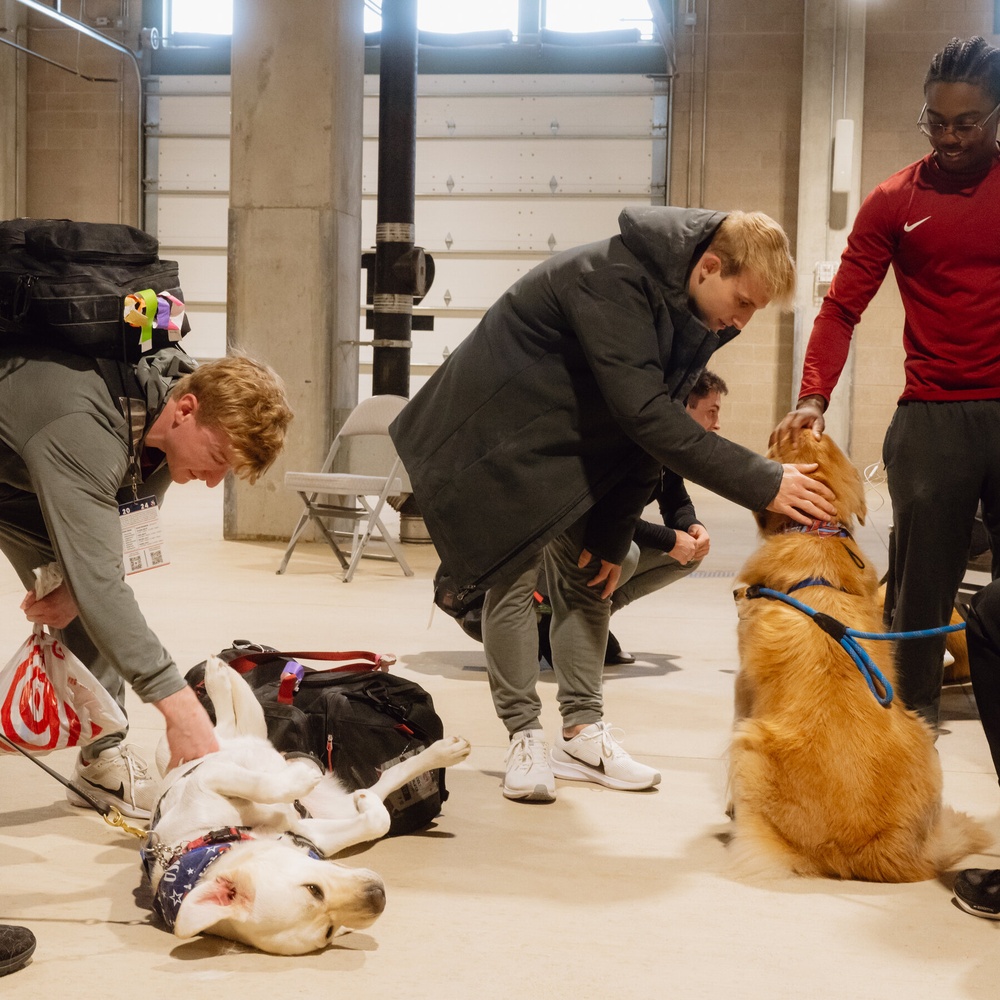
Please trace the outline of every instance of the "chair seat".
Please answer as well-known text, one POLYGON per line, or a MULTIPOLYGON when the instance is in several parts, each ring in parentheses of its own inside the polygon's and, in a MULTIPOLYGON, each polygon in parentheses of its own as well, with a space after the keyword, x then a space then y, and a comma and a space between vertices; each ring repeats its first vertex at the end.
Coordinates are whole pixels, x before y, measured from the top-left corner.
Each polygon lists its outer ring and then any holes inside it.
MULTIPOLYGON (((381 494, 386 484, 386 478, 356 474, 334 473, 286 472, 284 482, 285 487, 296 491, 346 495, 350 494, 377 495, 381 494)), ((396 476, 390 486, 390 494, 400 494, 403 489, 402 480, 396 476)))

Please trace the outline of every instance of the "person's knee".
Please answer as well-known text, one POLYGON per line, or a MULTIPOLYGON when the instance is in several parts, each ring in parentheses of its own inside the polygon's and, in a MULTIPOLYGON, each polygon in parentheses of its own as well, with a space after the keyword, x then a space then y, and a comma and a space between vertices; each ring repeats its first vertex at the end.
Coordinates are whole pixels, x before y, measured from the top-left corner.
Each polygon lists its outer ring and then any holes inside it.
POLYGON ((971 652, 975 645, 985 646, 1000 653, 1000 580, 990 583, 972 596, 969 605, 970 609, 967 624, 968 640, 971 652))

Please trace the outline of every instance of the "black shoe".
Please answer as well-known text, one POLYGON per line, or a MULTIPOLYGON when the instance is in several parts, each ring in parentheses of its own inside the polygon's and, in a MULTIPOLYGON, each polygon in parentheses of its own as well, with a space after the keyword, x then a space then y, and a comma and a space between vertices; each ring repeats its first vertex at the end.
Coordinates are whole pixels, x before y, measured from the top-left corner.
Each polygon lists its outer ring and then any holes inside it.
POLYGON ((957 902, 961 908, 974 915, 989 919, 1000 920, 1000 871, 987 869, 968 869, 959 873, 953 889, 957 902))
POLYGON ((15 972, 25 966, 31 958, 36 946, 36 940, 31 931, 25 928, 12 925, 0 924, 0 976, 15 972))
POLYGON ((609 632, 608 637, 604 665, 627 665, 635 662, 635 657, 633 654, 623 651, 618 640, 613 633, 609 632))

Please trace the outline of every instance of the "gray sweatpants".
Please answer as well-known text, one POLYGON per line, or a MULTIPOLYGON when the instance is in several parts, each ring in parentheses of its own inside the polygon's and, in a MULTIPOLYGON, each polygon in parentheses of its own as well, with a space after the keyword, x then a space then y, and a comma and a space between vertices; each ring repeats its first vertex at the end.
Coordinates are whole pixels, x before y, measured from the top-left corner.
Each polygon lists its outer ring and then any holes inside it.
POLYGON ((696 570, 701 565, 701 560, 693 560, 683 565, 667 553, 660 549, 638 546, 633 541, 629 557, 636 566, 625 583, 620 583, 611 598, 611 613, 613 614, 638 599, 674 583, 696 570))
MULTIPOLYGON (((886 623, 894 631, 922 630, 948 624, 957 590, 966 571, 975 512, 981 499, 994 557, 993 574, 996 578, 1000 551, 1000 400, 941 402, 901 402, 885 435, 883 454, 893 512, 893 541, 887 590, 886 623)), ((902 703, 937 725, 943 667, 944 637, 903 640, 895 646, 902 703)))
MULTIPOLYGON (((583 545, 584 519, 556 538, 526 564, 510 585, 493 587, 487 592, 483 610, 483 639, 490 685, 496 712, 510 734, 540 727, 541 704, 537 691, 539 670, 538 635, 533 595, 538 586, 540 568, 543 564, 552 612, 550 639, 559 706, 564 728, 599 721, 603 718, 602 679, 611 603, 600 599, 600 587, 587 587, 601 566, 595 558, 585 569, 576 568, 583 545)), ((622 577, 630 569, 625 563, 622 577)))

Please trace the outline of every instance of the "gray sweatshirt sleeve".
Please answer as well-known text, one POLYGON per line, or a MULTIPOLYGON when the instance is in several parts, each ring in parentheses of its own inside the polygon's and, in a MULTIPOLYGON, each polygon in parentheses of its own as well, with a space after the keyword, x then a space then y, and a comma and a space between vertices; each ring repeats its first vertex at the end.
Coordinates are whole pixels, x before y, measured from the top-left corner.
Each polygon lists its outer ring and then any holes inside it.
POLYGON ((147 624, 123 575, 121 535, 116 494, 127 467, 126 443, 97 415, 72 411, 41 427, 22 447, 22 456, 31 478, 60 567, 78 607, 81 620, 95 646, 144 702, 159 700, 183 688, 185 681, 168 653, 147 624))

